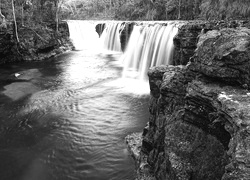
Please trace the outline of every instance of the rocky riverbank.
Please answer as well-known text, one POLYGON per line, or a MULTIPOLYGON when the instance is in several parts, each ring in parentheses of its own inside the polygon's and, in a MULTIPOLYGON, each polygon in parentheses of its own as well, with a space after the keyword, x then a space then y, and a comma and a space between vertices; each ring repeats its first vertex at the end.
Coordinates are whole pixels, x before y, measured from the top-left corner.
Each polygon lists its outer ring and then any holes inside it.
POLYGON ((144 131, 142 135, 130 136, 126 139, 130 147, 132 142, 139 142, 132 145, 133 149, 137 149, 136 162, 137 160, 137 179, 145 179, 145 174, 150 179, 193 180, 216 180, 249 179, 250 175, 249 166, 249 141, 250 137, 249 126, 250 117, 249 113, 250 101, 250 94, 249 90, 250 80, 250 30, 246 28, 225 28, 227 29, 216 30, 200 33, 196 51, 186 66, 162 66, 151 68, 148 73, 151 92, 151 96, 149 108, 150 114, 149 121, 149 125, 144 131), (135 141, 134 139, 141 139, 137 136, 142 137, 142 141, 135 141))
POLYGON ((69 38, 69 31, 68 26, 66 22, 61 22, 59 25, 59 30, 57 33, 55 30, 55 24, 46 24, 40 26, 36 28, 32 28, 24 26, 20 26, 18 29, 19 40, 20 42, 18 44, 15 35, 13 31, 13 25, 9 24, 7 28, 0 30, 0 40, 1 38, 0 47, 0 64, 8 62, 19 61, 24 61, 43 60, 57 55, 69 50, 73 50, 73 45, 69 38))

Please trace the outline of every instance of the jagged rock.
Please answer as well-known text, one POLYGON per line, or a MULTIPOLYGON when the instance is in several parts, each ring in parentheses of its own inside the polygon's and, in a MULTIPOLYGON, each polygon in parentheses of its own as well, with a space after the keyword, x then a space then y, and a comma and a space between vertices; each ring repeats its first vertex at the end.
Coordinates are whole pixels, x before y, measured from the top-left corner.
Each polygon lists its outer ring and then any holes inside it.
POLYGON ((249 164, 250 166, 250 145, 249 147, 250 141, 250 113, 249 109, 250 105, 250 92, 246 90, 243 90, 239 88, 226 88, 228 89, 223 89, 221 93, 218 98, 222 104, 222 110, 231 117, 230 122, 231 126, 227 126, 227 128, 230 133, 232 137, 230 140, 228 154, 230 157, 230 163, 226 167, 226 172, 222 179, 225 180, 240 179, 245 180, 249 179, 250 175, 249 164))
POLYGON ((126 135, 125 140, 128 146, 128 148, 133 158, 135 159, 137 168, 137 176, 136 180, 155 180, 155 179, 150 171, 150 166, 148 165, 146 157, 148 157, 141 151, 142 141, 142 133, 134 133, 130 135, 126 135))
POLYGON ((197 95, 197 92, 201 92, 199 96, 201 100, 205 102, 209 102, 211 107, 213 108, 213 112, 208 113, 206 112, 208 108, 205 106, 201 106, 202 113, 208 115, 209 124, 205 126, 208 132, 213 135, 225 146, 227 146, 226 151, 228 149, 227 153, 230 158, 230 163, 225 167, 226 172, 223 177, 222 180, 237 179, 249 179, 250 172, 248 167, 250 162, 249 143, 250 138, 249 129, 250 111, 249 113, 250 99, 250 92, 241 88, 212 83, 206 83, 199 81, 193 81, 187 89, 188 93, 186 94, 193 96, 197 95), (215 132, 212 131, 217 131, 217 135, 215 132))
MULTIPOLYGON (((167 178, 172 179, 178 179, 182 180, 187 179, 220 179, 224 172, 224 168, 228 159, 222 143, 212 134, 211 135, 206 131, 203 130, 202 126, 195 121, 187 121, 190 114, 186 107, 188 102, 185 98, 187 95, 187 90, 196 75, 194 72, 190 71, 185 67, 179 66, 165 66, 152 68, 149 72, 150 85, 154 87, 150 89, 157 92, 152 94, 160 93, 160 95, 155 96, 156 101, 151 101, 150 112, 151 113, 148 133, 144 137, 142 141, 152 145, 152 149, 149 153, 148 162, 152 168, 157 179, 163 179, 167 178)), ((193 119, 198 119, 199 115, 198 113, 193 119)), ((144 144, 142 144, 142 150, 145 149, 144 144)), ((202 93, 198 91, 196 94, 202 93)))
POLYGON ((200 73, 213 78, 220 80, 225 81, 231 84, 239 84, 246 87, 250 87, 250 33, 250 29, 244 28, 238 29, 223 29, 220 31, 215 30, 207 32, 206 34, 200 36, 200 40, 197 46, 196 53, 193 58, 192 69, 200 73))
POLYGON ((103 31, 105 27, 105 23, 100 23, 96 25, 95 28, 95 29, 99 36, 100 37, 103 32, 103 31))
POLYGON ((127 135, 125 138, 126 143, 128 144, 128 148, 131 154, 136 161, 140 160, 139 159, 141 149, 142 141, 142 133, 134 133, 130 135, 127 135))
POLYGON ((226 123, 230 123, 227 114, 223 113, 220 109, 221 109, 221 104, 218 100, 219 93, 223 91, 218 84, 210 83, 205 83, 201 81, 195 80, 188 84, 185 100, 186 100, 185 107, 185 114, 183 118, 185 122, 191 123, 200 128, 205 132, 210 134, 214 136, 223 144, 225 149, 228 149, 228 144, 231 137, 229 132, 224 127, 226 123))
MULTIPOLYGON (((150 114, 149 121, 149 125, 143 135, 141 151, 146 159, 152 173, 156 179, 185 180, 220 180, 249 179, 250 175, 250 148, 249 144, 250 140, 250 93, 247 89, 241 88, 249 84, 250 38, 249 39, 250 29, 241 28, 239 29, 223 29, 219 31, 212 31, 205 34, 201 35, 195 55, 192 61, 186 66, 163 66, 151 68, 148 73, 151 92, 149 110, 150 114)), ((139 157, 139 163, 144 162, 139 157)))
POLYGON ((249 27, 248 21, 238 21, 234 20, 234 21, 194 21, 182 22, 180 26, 179 25, 179 30, 177 34, 174 39, 175 49, 173 63, 174 61, 174 65, 181 65, 179 64, 186 65, 189 61, 189 60, 194 54, 197 47, 197 43, 200 35, 207 32, 207 31, 214 30, 219 30, 225 28, 247 27, 249 27))
POLYGON ((164 73, 170 68, 168 67, 175 69, 175 67, 171 66, 166 66, 163 65, 159 66, 150 68, 148 72, 148 76, 150 77, 149 80, 151 94, 154 98, 158 98, 160 95, 160 89, 159 89, 162 82, 162 78, 164 73))

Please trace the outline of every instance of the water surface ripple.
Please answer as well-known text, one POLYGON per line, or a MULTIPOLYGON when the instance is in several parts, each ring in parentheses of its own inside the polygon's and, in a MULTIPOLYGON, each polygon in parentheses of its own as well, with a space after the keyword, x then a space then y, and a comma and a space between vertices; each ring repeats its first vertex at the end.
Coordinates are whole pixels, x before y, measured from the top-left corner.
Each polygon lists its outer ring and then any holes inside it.
POLYGON ((120 79, 122 69, 116 64, 111 56, 106 57, 86 51, 75 51, 44 62, 17 63, 0 67, 0 125, 0 180, 130 180, 134 179, 134 163, 128 152, 123 138, 128 134, 142 129, 148 120, 147 108, 148 100, 148 95, 140 95, 133 93, 139 89, 133 85, 134 90, 124 85, 128 82, 120 79), (15 73, 21 74, 16 78, 15 73))

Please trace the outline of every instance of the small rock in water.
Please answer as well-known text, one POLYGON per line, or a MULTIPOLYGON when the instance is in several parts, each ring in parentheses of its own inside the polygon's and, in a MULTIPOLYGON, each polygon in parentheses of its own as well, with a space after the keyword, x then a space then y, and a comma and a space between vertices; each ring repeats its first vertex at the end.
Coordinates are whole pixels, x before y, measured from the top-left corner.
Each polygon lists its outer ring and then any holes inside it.
POLYGON ((125 137, 125 140, 128 145, 128 148, 132 156, 137 160, 139 159, 140 153, 142 142, 142 133, 134 133, 125 137))

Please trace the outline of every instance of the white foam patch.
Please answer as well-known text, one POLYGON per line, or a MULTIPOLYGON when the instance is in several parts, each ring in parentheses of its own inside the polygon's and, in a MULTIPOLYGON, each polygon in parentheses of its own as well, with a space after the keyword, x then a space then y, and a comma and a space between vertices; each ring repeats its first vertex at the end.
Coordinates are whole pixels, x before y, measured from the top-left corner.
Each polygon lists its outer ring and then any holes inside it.
POLYGON ((121 78, 110 82, 105 85, 107 86, 111 86, 116 87, 114 88, 118 90, 122 93, 130 93, 136 95, 148 95, 150 92, 149 83, 147 81, 137 80, 139 79, 125 78, 121 78))

